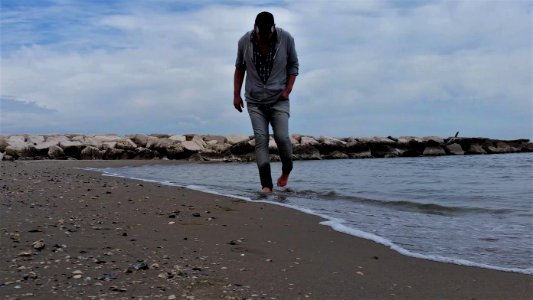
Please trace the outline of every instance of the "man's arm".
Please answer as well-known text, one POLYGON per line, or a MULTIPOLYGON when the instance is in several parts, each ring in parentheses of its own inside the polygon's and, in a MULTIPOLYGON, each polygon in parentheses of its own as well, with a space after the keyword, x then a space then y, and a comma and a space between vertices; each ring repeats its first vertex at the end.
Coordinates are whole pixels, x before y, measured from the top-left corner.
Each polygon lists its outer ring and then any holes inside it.
POLYGON ((241 90, 244 79, 245 74, 245 70, 242 70, 238 68, 235 68, 234 79, 234 100, 233 102, 235 109, 241 112, 244 107, 243 101, 241 97, 241 90))

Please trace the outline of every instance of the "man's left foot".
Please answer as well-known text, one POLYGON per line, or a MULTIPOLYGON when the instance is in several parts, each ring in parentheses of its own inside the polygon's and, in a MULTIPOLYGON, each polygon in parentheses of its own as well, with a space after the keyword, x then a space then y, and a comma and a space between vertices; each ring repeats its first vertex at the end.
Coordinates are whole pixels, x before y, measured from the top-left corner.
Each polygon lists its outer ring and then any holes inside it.
POLYGON ((265 187, 262 189, 262 193, 272 193, 272 189, 268 188, 269 187, 265 187))
POLYGON ((277 182, 277 186, 281 187, 285 187, 286 186, 288 182, 289 174, 283 174, 278 178, 277 182))

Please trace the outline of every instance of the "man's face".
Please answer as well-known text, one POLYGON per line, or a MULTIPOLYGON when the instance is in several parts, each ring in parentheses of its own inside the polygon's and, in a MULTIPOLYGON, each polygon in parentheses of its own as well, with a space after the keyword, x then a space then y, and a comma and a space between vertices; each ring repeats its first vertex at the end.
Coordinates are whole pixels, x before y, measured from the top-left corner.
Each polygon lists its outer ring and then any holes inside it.
POLYGON ((269 31, 268 31, 265 33, 263 33, 258 30, 256 30, 256 35, 259 39, 263 40, 267 39, 271 39, 273 35, 273 32, 269 31))

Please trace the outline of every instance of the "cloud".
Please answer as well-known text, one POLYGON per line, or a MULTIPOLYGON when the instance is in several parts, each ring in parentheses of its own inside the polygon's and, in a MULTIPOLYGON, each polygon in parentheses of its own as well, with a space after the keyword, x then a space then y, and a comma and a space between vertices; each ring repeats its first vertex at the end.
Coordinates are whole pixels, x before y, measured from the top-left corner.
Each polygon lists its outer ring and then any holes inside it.
POLYGON ((232 83, 237 40, 252 26, 256 14, 263 10, 273 11, 278 26, 290 31, 295 38, 301 67, 292 97, 291 131, 305 134, 342 136, 359 135, 450 135, 460 128, 464 134, 504 138, 533 137, 531 125, 531 8, 528 1, 313 1, 304 3, 297 1, 253 3, 246 1, 231 1, 221 5, 213 1, 115 1, 111 2, 55 0, 32 5, 7 0, 2 13, 2 93, 17 99, 32 99, 36 105, 57 111, 53 115, 38 120, 42 125, 36 129, 19 120, 2 116, 5 132, 61 131, 130 133, 135 132, 159 132, 234 133, 251 134, 248 115, 235 112, 232 106, 232 83))

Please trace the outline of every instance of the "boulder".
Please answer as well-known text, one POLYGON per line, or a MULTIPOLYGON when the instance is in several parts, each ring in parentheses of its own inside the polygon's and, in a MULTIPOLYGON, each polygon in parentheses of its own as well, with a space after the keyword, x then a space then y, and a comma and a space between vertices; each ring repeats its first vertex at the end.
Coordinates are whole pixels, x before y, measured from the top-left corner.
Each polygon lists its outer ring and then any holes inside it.
POLYGON ((7 146, 9 145, 6 137, 2 136, 0 136, 0 152, 4 152, 7 146))
POLYGON ((114 148, 126 150, 130 150, 132 151, 136 149, 137 147, 137 146, 131 139, 127 138, 124 138, 116 142, 114 148))
POLYGON ((486 154, 486 152, 480 144, 476 143, 473 143, 469 145, 465 152, 467 153, 465 154, 486 154))
POLYGON ((349 158, 349 155, 343 152, 336 150, 325 156, 324 158, 329 159, 345 159, 349 158))
POLYGON ((515 152, 512 147, 508 144, 499 140, 492 145, 485 147, 484 148, 487 152, 491 154, 510 153, 515 152))
POLYGON ((319 142, 315 139, 312 137, 302 136, 300 139, 300 145, 303 146, 315 146, 319 145, 319 142))
POLYGON ((111 149, 107 149, 103 154, 103 159, 108 160, 114 160, 127 159, 127 155, 126 150, 122 149, 112 148, 111 149))
POLYGON ((405 151, 395 147, 393 147, 384 143, 378 143, 374 144, 370 144, 370 148, 372 156, 375 157, 385 158, 396 157, 402 156, 404 152, 405 151))
POLYGON ((96 147, 92 146, 87 146, 81 151, 80 158, 83 160, 98 160, 102 159, 105 152, 106 151, 101 150, 96 147))
POLYGON ((187 136, 181 135, 173 135, 168 138, 171 140, 177 141, 179 142, 183 142, 187 140, 186 137, 187 136))
POLYGON ((321 158, 320 151, 314 146, 310 144, 302 144, 300 143, 293 148, 293 155, 295 159, 308 160, 320 160, 321 158))
POLYGON ((159 153, 156 151, 141 147, 137 148, 136 147, 135 152, 134 159, 152 159, 158 157, 159 153))
POLYGON ((87 138, 83 135, 75 135, 77 136, 72 136, 70 139, 70 141, 77 141, 85 144, 86 143, 85 138, 87 138))
POLYGON ((520 151, 525 152, 533 152, 533 143, 530 143, 529 142, 525 143, 521 148, 520 151))
POLYGON ((184 149, 179 141, 168 139, 170 138, 157 138, 159 139, 150 140, 146 148, 156 151, 159 154, 155 157, 167 157, 167 159, 177 159, 184 158, 190 156, 191 152, 188 152, 184 149))
POLYGON ((230 135, 228 136, 227 137, 227 142, 231 145, 235 145, 240 143, 244 141, 248 141, 251 139, 247 136, 239 135, 230 135))
POLYGON ((82 149, 86 147, 86 145, 78 141, 63 141, 59 143, 59 145, 63 150, 66 156, 70 157, 79 158, 81 153, 82 149))
POLYGON ((215 142, 219 144, 223 144, 227 142, 227 138, 223 136, 215 135, 207 135, 203 137, 204 141, 208 142, 207 143, 211 142, 215 142))
POLYGON ((57 142, 58 145, 61 142, 70 140, 69 139, 69 138, 63 135, 53 135, 49 136, 46 136, 45 141, 46 142, 57 142))
POLYGON ((358 141, 362 143, 366 143, 370 145, 394 145, 398 144, 394 141, 386 137, 358 137, 357 140, 358 141))
POLYGON ((347 153, 356 153, 361 152, 370 151, 370 149, 368 145, 368 143, 361 142, 356 139, 349 139, 346 144, 346 146, 345 148, 347 153))
POLYGON ((130 139, 137 145, 140 147, 147 147, 147 144, 153 141, 158 139, 157 137, 149 136, 145 134, 136 134, 134 135, 127 135, 126 137, 130 139))
POLYGON ((208 142, 206 149, 214 152, 220 154, 229 154, 229 151, 228 151, 231 147, 231 145, 227 143, 219 144, 220 143, 211 144, 208 142))
POLYGON ((178 145, 181 143, 180 142, 166 138, 157 138, 159 139, 154 139, 150 140, 146 146, 146 148, 147 148, 158 151, 163 150, 163 151, 170 146, 174 145, 178 145))
MULTIPOLYGON (((237 144, 233 144, 230 149, 230 152, 235 155, 243 155, 249 153, 254 152, 255 148, 251 141, 247 138, 246 140, 242 140, 238 143, 237 144)), ((227 140, 230 141, 230 139, 227 140)))
POLYGON ((192 141, 187 141, 181 142, 181 146, 182 146, 184 150, 191 152, 199 152, 205 149, 205 142, 200 143, 199 141, 195 140, 190 140, 192 141), (201 144, 203 143, 204 145, 201 144))
POLYGON ((107 150, 114 149, 116 146, 117 142, 104 142, 98 145, 100 146, 96 147, 102 150, 107 150))
POLYGON ((178 144, 172 144, 165 148, 162 154, 160 150, 159 153, 161 154, 159 155, 168 157, 170 159, 180 159, 189 157, 191 154, 191 152, 184 149, 182 145, 178 144))
POLYGON ((172 136, 168 134, 150 134, 149 136, 155 137, 159 139, 166 139, 172 136))
POLYGON ((9 136, 7 140, 8 144, 14 145, 15 144, 20 144, 25 143, 27 142, 25 136, 19 135, 15 135, 13 136, 9 136))
POLYGON ((422 154, 424 156, 437 156, 446 155, 446 153, 444 149, 442 147, 438 146, 427 146, 424 150, 422 154))
POLYGON ((352 158, 360 159, 367 158, 373 158, 372 154, 370 150, 369 148, 369 150, 360 152, 352 153, 348 153, 349 157, 352 158))
POLYGON ((46 151, 52 146, 58 146, 59 142, 55 141, 45 141, 47 142, 42 142, 35 145, 36 150, 39 151, 46 151))
POLYGON ((323 146, 334 148, 344 148, 346 144, 346 142, 339 139, 333 138, 332 137, 320 136, 318 140, 319 143, 323 146))
POLYGON ((30 143, 24 142, 20 139, 10 139, 8 140, 9 144, 5 149, 5 154, 17 159, 20 157, 34 157, 39 155, 38 151, 36 150, 34 145, 30 143))
MULTIPOLYGON (((93 136, 87 136, 86 135, 84 144, 88 146, 93 146, 100 149, 104 149, 105 146, 102 145, 106 144, 113 145, 113 147, 118 142, 124 138, 114 135, 95 135, 93 136)), ((108 149, 109 147, 105 148, 108 149)))
POLYGON ((421 138, 422 142, 428 143, 428 145, 432 146, 439 145, 443 145, 444 143, 444 139, 440 137, 436 136, 426 136, 421 138))
POLYGON ((445 146, 445 150, 448 154, 455 155, 464 155, 464 151, 459 143, 453 143, 445 146))
MULTIPOLYGON (((53 144, 47 148, 47 154, 49 158, 54 159, 61 159, 65 158, 65 154, 62 148, 57 145, 58 144, 53 144)), ((56 142, 49 142, 52 143, 58 143, 56 142)))
POLYGON ((45 137, 41 135, 26 135, 25 137, 27 142, 32 144, 35 145, 42 143, 45 141, 45 137))
POLYGON ((199 162, 206 161, 206 159, 204 159, 200 153, 195 153, 191 155, 188 159, 188 161, 193 162, 199 162))

